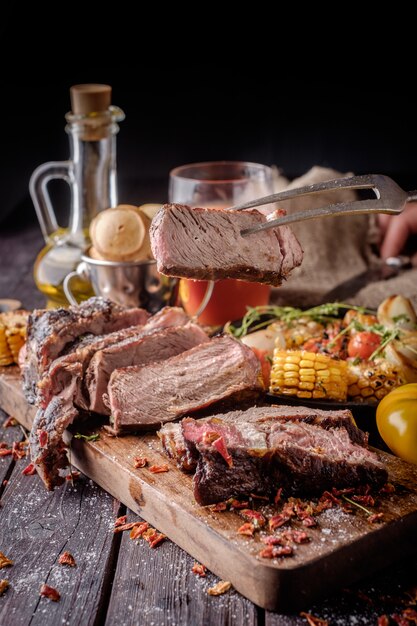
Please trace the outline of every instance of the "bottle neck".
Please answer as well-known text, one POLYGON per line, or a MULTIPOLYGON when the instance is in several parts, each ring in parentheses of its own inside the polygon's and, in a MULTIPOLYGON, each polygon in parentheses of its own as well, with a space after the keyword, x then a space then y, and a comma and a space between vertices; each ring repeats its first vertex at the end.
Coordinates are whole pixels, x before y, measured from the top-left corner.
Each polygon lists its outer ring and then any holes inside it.
POLYGON ((115 107, 110 107, 108 111, 99 114, 78 116, 69 113, 66 117, 68 123, 65 131, 69 134, 72 166, 71 179, 71 214, 69 226, 70 239, 79 246, 85 246, 89 226, 94 217, 101 211, 117 205, 116 138, 119 129, 118 122, 125 118, 123 112, 115 107))

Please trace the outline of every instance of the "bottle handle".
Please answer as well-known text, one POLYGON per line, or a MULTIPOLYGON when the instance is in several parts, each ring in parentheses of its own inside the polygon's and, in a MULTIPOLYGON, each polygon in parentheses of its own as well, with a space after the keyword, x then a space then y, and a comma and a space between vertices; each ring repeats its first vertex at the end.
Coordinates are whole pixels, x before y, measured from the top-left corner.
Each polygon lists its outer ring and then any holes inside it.
POLYGON ((63 290, 66 297, 70 305, 76 306, 80 304, 76 299, 72 291, 71 286, 71 282, 73 278, 80 278, 84 280, 90 280, 90 275, 88 267, 84 261, 78 264, 77 269, 67 274, 63 282, 63 290))
POLYGON ((48 243, 50 237, 58 228, 56 217, 47 188, 47 185, 50 180, 57 179, 65 180, 71 187, 73 183, 73 165, 72 161, 55 161, 45 163, 36 168, 30 179, 29 186, 30 193, 45 241, 48 243))

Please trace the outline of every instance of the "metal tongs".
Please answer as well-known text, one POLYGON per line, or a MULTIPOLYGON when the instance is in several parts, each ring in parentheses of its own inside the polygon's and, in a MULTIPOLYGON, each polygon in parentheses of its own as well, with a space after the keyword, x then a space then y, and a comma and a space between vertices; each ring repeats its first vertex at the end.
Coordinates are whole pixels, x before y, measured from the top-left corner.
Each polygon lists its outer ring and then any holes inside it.
POLYGON ((240 231, 241 235, 245 236, 287 224, 324 217, 344 215, 381 213, 392 214, 400 214, 408 201, 417 200, 417 191, 406 192, 402 189, 389 177, 382 175, 364 175, 347 178, 342 178, 310 185, 277 193, 231 207, 228 209, 238 211, 288 200, 302 196, 328 191, 347 189, 371 189, 377 198, 337 203, 314 209, 298 212, 265 222, 254 227, 240 231))

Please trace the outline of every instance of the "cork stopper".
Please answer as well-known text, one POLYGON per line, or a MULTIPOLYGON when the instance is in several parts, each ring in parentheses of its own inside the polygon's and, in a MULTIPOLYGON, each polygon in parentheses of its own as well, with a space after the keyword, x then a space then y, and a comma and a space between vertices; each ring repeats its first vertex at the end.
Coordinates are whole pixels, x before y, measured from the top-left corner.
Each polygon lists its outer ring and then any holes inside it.
POLYGON ((107 110, 111 104, 111 86, 102 84, 78 84, 80 85, 75 85, 70 88, 71 107, 74 114, 79 115, 87 115, 94 112, 102 112, 107 110))

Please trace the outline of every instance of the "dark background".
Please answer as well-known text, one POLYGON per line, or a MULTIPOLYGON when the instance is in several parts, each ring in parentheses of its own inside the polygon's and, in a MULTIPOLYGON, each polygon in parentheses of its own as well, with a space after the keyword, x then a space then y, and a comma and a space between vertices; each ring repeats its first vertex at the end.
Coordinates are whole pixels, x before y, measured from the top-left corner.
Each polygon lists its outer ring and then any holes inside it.
MULTIPOLYGON (((0 180, 2 199, 0 206, 0 232, 36 224, 36 217, 28 192, 28 183, 31 172, 43 161, 68 159, 68 139, 64 130, 64 115, 69 109, 69 86, 84 82, 104 82, 113 85, 113 102, 126 112, 126 120, 121 125, 118 140, 119 201, 127 203, 157 202, 166 200, 168 173, 172 167, 192 161, 239 159, 278 165, 288 177, 298 176, 316 164, 333 167, 341 171, 388 174, 407 189, 417 188, 417 110, 410 92, 397 85, 387 88, 387 82, 370 81, 362 85, 340 81, 337 85, 322 79, 290 81, 276 69, 252 65, 238 72, 231 66, 214 63, 167 65, 163 67, 141 67, 132 72, 100 69, 73 73, 56 79, 52 73, 39 72, 20 80, 3 81, 0 113, 3 124, 2 133, 0 180)), ((65 183, 55 182, 51 184, 54 201, 65 211, 69 198, 65 183)))

